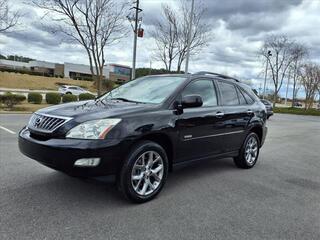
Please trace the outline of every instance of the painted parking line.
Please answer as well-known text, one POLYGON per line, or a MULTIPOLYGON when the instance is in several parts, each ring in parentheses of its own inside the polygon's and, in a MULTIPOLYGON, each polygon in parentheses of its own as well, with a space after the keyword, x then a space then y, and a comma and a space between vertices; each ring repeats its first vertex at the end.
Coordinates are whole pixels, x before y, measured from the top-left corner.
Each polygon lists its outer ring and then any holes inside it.
POLYGON ((11 134, 17 134, 15 132, 9 129, 2 126, 0 126, 0 130, 1 129, 11 134))

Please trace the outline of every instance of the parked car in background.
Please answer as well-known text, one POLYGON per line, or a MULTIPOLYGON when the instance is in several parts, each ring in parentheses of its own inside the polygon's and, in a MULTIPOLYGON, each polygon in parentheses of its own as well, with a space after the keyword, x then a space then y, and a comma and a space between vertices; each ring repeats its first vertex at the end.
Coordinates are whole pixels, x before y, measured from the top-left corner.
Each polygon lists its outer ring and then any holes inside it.
POLYGON ((120 190, 125 197, 135 202, 145 202, 155 197, 161 190, 165 183, 169 171, 182 166, 207 159, 214 159, 232 157, 236 166, 245 169, 252 168, 256 163, 267 133, 266 120, 267 116, 265 107, 258 98, 247 85, 241 83, 236 79, 214 73, 201 72, 194 74, 184 75, 180 74, 149 76, 133 80, 113 90, 98 98, 84 102, 77 102, 53 106, 38 111, 32 115, 27 126, 22 129, 19 134, 19 148, 22 153, 49 167, 66 173, 73 176, 90 177, 109 175, 114 175, 120 190))
POLYGON ((88 91, 83 89, 83 88, 76 86, 65 85, 61 85, 58 90, 61 95, 70 94, 78 96, 79 95, 83 93, 91 93, 88 91))
POLYGON ((296 101, 296 102, 293 103, 293 107, 302 107, 302 104, 301 103, 296 101))
POLYGON ((263 99, 261 99, 261 102, 265 105, 267 112, 267 119, 271 118, 269 117, 272 116, 274 114, 273 111, 272 103, 270 101, 263 99))

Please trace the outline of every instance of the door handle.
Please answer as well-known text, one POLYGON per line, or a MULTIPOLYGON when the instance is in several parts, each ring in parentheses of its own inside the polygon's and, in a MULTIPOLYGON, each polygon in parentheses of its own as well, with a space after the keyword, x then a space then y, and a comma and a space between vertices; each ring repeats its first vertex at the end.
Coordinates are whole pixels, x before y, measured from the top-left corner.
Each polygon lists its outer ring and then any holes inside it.
POLYGON ((222 112, 217 112, 216 115, 216 117, 220 118, 224 116, 225 114, 222 112))

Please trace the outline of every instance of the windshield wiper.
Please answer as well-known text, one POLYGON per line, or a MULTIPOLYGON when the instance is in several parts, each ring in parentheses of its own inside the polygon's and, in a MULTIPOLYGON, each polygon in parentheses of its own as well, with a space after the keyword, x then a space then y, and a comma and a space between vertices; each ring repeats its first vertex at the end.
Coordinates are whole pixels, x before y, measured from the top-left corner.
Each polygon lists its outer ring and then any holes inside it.
POLYGON ((124 98, 118 97, 120 98, 112 98, 109 100, 119 100, 125 102, 139 103, 143 103, 144 102, 140 102, 132 100, 131 100, 124 98))
POLYGON ((102 103, 103 105, 107 105, 104 103, 104 99, 98 98, 95 99, 95 103, 97 106, 98 103, 102 103))

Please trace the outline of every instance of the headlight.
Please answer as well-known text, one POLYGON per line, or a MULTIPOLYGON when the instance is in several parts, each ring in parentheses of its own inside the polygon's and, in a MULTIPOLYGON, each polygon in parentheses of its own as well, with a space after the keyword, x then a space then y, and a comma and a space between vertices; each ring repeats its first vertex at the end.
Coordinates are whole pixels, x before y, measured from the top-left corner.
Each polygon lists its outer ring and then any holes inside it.
POLYGON ((81 124, 80 124, 72 129, 67 133, 66 138, 87 139, 104 139, 108 132, 116 125, 122 120, 120 119, 103 119, 99 120, 94 120, 85 122, 81 124))

